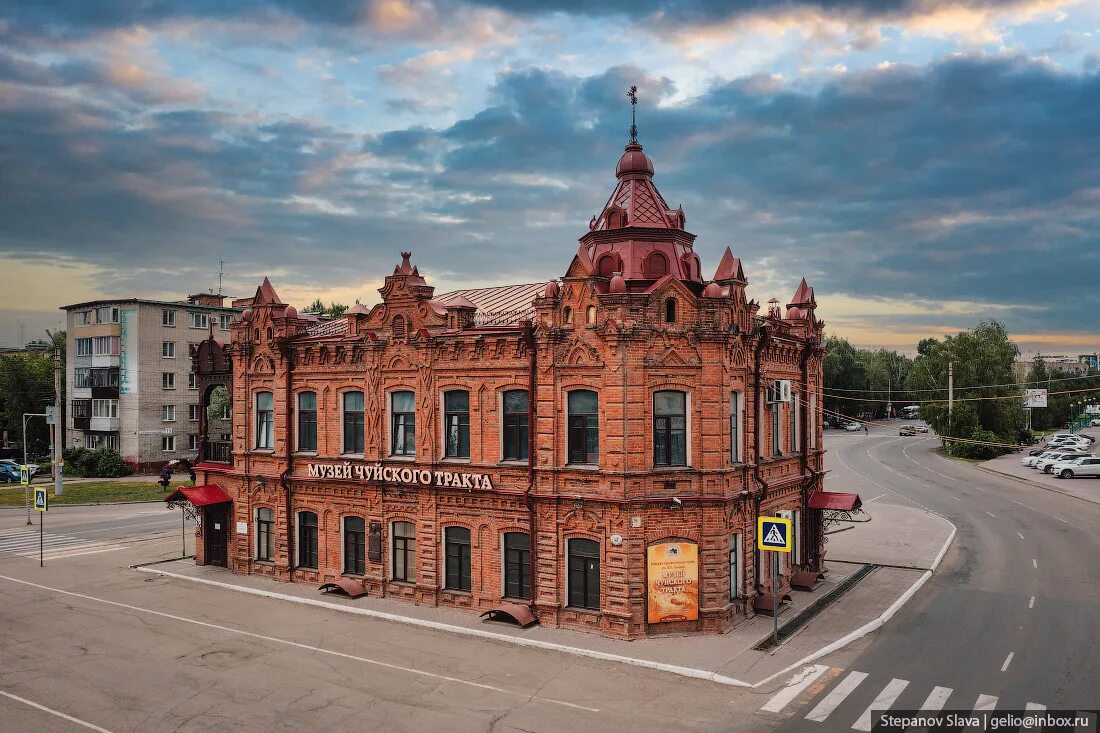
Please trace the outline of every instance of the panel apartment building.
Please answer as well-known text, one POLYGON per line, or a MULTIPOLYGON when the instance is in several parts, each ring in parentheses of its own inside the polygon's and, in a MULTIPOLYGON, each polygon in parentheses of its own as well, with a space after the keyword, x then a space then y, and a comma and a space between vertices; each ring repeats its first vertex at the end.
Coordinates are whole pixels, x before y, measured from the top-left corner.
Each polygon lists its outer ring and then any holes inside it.
POLYGON ((224 306, 224 295, 198 294, 176 302, 132 298, 95 301, 62 306, 67 313, 67 349, 66 382, 70 402, 66 420, 66 446, 115 449, 139 471, 153 471, 174 458, 195 459, 198 449, 199 399, 188 347, 216 334, 228 332, 230 322, 241 309, 224 306))

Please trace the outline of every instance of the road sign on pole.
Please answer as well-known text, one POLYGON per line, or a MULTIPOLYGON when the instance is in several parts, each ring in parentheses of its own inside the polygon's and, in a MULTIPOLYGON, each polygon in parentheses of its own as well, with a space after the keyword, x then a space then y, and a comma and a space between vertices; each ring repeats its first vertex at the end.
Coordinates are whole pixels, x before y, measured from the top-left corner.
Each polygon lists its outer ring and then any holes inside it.
POLYGON ((20 475, 20 485, 30 485, 30 470, 28 465, 19 465, 20 475))
POLYGON ((45 513, 48 509, 48 496, 46 487, 36 487, 34 490, 34 509, 39 512, 40 534, 40 567, 43 567, 44 561, 44 517, 45 513))
POLYGON ((762 516, 758 518, 757 537, 759 549, 787 553, 792 552, 792 538, 791 534, 792 520, 778 517, 762 516))
POLYGON ((34 509, 40 512, 44 512, 48 510, 48 496, 46 488, 42 487, 36 487, 34 490, 34 509))

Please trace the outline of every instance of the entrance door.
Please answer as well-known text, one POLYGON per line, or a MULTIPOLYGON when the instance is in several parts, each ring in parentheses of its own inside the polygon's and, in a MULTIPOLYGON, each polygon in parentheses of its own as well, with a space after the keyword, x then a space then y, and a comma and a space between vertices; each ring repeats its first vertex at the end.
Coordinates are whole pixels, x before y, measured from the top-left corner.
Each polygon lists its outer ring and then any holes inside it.
POLYGON ((228 509, 230 505, 225 503, 204 506, 203 529, 205 556, 205 564, 227 567, 228 509))

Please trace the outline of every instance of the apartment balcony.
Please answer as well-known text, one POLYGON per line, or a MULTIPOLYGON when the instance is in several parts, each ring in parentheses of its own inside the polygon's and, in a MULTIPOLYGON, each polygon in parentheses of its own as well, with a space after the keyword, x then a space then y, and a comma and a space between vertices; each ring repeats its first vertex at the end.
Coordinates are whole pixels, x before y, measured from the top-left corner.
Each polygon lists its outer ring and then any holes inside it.
POLYGON ((120 359, 119 355, 111 355, 94 355, 91 357, 90 366, 94 368, 114 367, 116 369, 120 367, 120 359))
POLYGON ((120 418, 91 417, 88 429, 92 431, 107 432, 118 432, 120 429, 120 418))

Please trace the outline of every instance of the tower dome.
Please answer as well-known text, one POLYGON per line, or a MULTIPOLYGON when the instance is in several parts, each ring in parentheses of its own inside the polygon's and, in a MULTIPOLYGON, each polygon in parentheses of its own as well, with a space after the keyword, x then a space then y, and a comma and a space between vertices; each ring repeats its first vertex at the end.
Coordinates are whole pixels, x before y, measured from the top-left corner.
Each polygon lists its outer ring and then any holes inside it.
POLYGON ((641 145, 635 142, 626 145, 624 151, 616 167, 616 176, 620 178, 632 174, 638 174, 650 176, 654 176, 654 168, 652 160, 645 154, 641 145))

